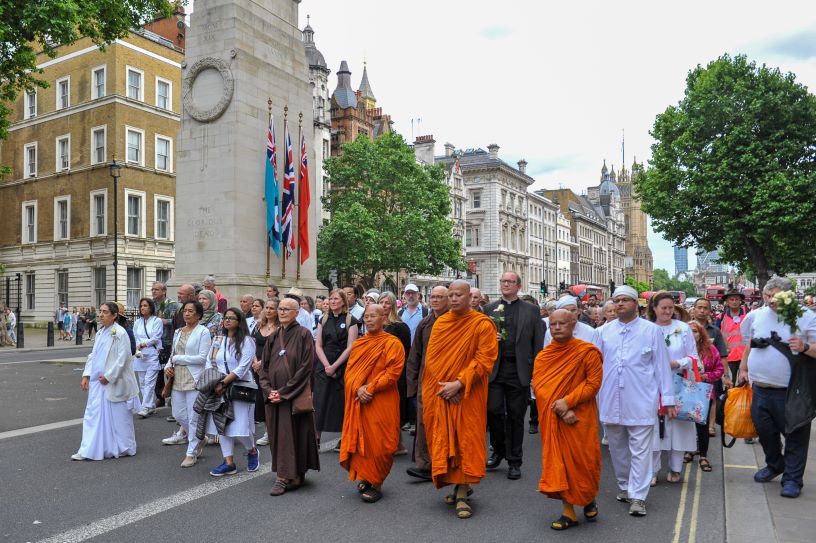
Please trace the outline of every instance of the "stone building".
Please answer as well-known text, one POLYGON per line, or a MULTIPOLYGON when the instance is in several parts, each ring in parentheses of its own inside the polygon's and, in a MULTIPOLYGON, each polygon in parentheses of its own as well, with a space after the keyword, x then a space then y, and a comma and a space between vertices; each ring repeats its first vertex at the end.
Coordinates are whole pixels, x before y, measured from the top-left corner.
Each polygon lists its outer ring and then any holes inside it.
POLYGON ((347 62, 343 60, 337 74, 337 86, 332 94, 330 102, 331 134, 331 144, 330 155, 335 156, 341 154, 341 149, 343 144, 354 140, 361 135, 374 139, 383 134, 390 132, 392 128, 392 122, 390 116, 382 113, 382 108, 378 107, 368 77, 366 66, 357 92, 353 90, 351 84, 351 74, 347 62))
MULTIPOLYGON (((556 292, 557 286, 557 225, 558 205, 541 195, 533 192, 527 192, 529 212, 529 249, 530 255, 529 292, 541 300, 556 292), (541 281, 546 282, 545 292, 541 292, 541 281)), ((519 168, 526 167, 525 161, 520 161, 519 168)))
POLYGON ((558 209, 557 213, 556 226, 557 282, 559 290, 562 283, 566 286, 577 283, 577 276, 573 274, 573 267, 577 269, 577 260, 578 256, 576 239, 572 232, 570 220, 558 209))
POLYGON ((12 173, 0 181, 0 259, 11 276, 22 273, 23 302, 21 316, 26 323, 50 320, 60 300, 70 306, 97 305, 118 293, 120 301, 133 308, 155 280, 166 280, 173 274, 175 227, 175 171, 174 150, 180 124, 181 96, 181 65, 185 54, 172 40, 141 29, 113 42, 103 51, 86 38, 60 49, 53 60, 42 53, 36 60, 49 87, 23 94, 13 105, 9 138, 0 145, 0 163, 10 166, 12 173), (116 194, 108 165, 114 158, 122 165, 116 194), (114 232, 118 233, 118 273, 114 274, 114 232))
POLYGON ((616 175, 613 167, 609 171, 604 163, 601 172, 601 183, 597 186, 588 188, 587 198, 598 214, 603 217, 607 226, 606 244, 606 276, 598 286, 604 286, 611 290, 611 284, 620 285, 624 283, 625 245, 625 221, 620 190, 616 183, 616 175))
POLYGON ((624 217, 625 254, 624 275, 633 277, 638 281, 651 284, 653 276, 653 256, 648 244, 647 215, 642 211, 641 202, 637 195, 633 185, 639 175, 643 174, 643 166, 635 161, 632 166, 631 175, 624 166, 618 175, 617 184, 620 194, 624 217))
POLYGON ((312 199, 313 203, 318 209, 317 215, 320 225, 329 220, 329 214, 323 210, 322 197, 328 196, 329 184, 324 176, 323 163, 331 154, 331 122, 328 78, 331 72, 328 68, 324 56, 317 48, 314 39, 314 31, 308 22, 303 31, 303 39, 309 66, 309 81, 313 91, 313 130, 311 146, 314 151, 315 166, 313 172, 316 193, 312 199))

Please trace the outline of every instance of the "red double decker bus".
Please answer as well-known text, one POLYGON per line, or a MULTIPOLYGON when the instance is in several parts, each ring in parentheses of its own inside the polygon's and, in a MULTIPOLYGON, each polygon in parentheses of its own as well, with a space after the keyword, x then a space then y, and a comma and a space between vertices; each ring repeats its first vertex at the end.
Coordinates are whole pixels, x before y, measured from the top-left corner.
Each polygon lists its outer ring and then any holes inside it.
POLYGON ((750 305, 753 302, 762 302, 762 297, 760 289, 749 287, 745 287, 741 289, 741 293, 745 296, 745 302, 750 305))
POLYGON ((711 285, 706 288, 705 297, 711 302, 722 303, 723 297, 727 290, 726 286, 720 285, 711 285))
POLYGON ((569 290, 571 291, 578 297, 580 301, 586 303, 591 295, 594 295, 599 302, 603 301, 603 290, 599 287, 591 285, 581 284, 569 286, 569 290))

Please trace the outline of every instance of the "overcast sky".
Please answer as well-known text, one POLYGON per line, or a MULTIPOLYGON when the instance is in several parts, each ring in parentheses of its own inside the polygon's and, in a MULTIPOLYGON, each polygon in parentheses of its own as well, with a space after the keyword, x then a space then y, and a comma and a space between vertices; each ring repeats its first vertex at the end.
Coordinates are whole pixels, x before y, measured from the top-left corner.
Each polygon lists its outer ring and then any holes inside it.
MULTIPOLYGON (((816 87, 816 12, 813 1, 693 0, 678 2, 585 0, 581 2, 526 0, 415 0, 408 2, 373 0, 303 0, 300 5, 300 28, 310 14, 317 45, 331 69, 330 86, 334 89, 340 60, 348 60, 354 87, 358 87, 365 59, 372 88, 380 106, 393 117, 395 128, 409 140, 419 134, 434 134, 439 155, 445 141, 465 149, 500 144, 500 157, 512 165, 523 157, 529 162, 528 173, 537 180, 534 188, 568 187, 579 193, 598 182, 603 159, 618 170, 621 163, 621 140, 624 129, 627 169, 634 159, 648 163, 652 141, 649 133, 656 115, 682 98, 687 72, 698 64, 706 64, 722 54, 747 54, 750 59, 796 73, 799 82, 816 87)), ((656 266, 674 271, 672 247, 653 232, 650 239, 656 266)))

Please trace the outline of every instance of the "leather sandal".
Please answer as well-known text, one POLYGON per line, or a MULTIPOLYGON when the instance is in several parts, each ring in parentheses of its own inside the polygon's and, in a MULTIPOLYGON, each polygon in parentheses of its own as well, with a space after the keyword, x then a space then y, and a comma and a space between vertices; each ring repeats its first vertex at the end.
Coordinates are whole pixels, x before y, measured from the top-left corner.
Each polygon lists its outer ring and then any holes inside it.
MULTIPOLYGON (((456 495, 454 490, 454 493, 449 494, 445 496, 444 500, 446 504, 451 505, 455 504, 456 502, 456 495)), ((467 493, 467 497, 470 497, 473 493, 473 488, 469 488, 467 493)))
POLYGON ((376 488, 371 484, 361 495, 362 501, 368 503, 374 503, 380 500, 383 496, 381 491, 376 488))
POLYGON ((596 521, 599 513, 597 505, 594 499, 590 504, 584 506, 583 510, 584 516, 587 522, 592 522, 596 521))
POLYGON ((368 481, 362 480, 357 484, 357 489, 359 493, 363 493, 367 491, 372 485, 368 481))
POLYGON ((579 524, 578 521, 570 518, 565 515, 563 515, 551 523, 550 527, 554 530, 561 531, 566 530, 579 524))
POLYGON ((704 458, 700 458, 699 463, 700 469, 704 472, 711 472, 712 470, 712 466, 708 459, 703 457, 704 458))
POLYGON ((473 513, 472 509, 467 499, 468 498, 456 498, 455 502, 456 506, 456 514, 459 519, 467 519, 472 517, 473 513))
POLYGON ((689 463, 693 460, 694 456, 694 453, 690 452, 685 452, 683 458, 683 463, 689 463))
POLYGON ((288 485, 286 481, 278 479, 276 479, 271 488, 270 493, 271 496, 279 496, 285 493, 288 489, 288 485))

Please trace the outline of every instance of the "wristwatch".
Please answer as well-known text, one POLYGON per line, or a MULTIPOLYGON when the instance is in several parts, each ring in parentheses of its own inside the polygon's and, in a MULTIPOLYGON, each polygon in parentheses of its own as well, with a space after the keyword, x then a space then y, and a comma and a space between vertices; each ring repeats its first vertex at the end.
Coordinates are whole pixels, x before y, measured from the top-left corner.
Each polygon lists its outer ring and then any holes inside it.
POLYGON ((802 354, 803 354, 807 353, 810 349, 810 347, 809 343, 805 343, 803 349, 802 354))

